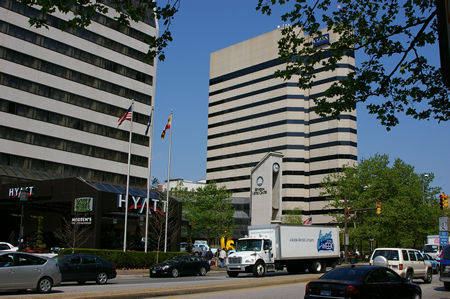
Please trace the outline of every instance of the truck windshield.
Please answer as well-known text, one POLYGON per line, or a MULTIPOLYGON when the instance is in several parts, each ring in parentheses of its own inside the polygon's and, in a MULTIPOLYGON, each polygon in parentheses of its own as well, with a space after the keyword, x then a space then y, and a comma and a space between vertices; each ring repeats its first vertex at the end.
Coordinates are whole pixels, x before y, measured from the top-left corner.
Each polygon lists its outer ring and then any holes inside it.
POLYGON ((424 252, 427 253, 437 253, 439 249, 439 246, 437 245, 425 245, 424 248, 424 252))
POLYGON ((260 251, 261 249, 262 244, 262 240, 238 240, 236 246, 236 251, 260 251))

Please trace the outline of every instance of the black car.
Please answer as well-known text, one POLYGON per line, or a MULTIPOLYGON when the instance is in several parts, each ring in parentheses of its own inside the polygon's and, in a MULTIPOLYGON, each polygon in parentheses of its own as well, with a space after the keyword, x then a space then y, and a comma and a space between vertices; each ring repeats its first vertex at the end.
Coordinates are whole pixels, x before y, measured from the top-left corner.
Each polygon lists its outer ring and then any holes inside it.
POLYGON ((407 281, 399 276, 396 272, 386 267, 376 266, 357 266, 353 265, 346 267, 339 267, 321 276, 318 280, 312 281, 306 284, 305 294, 304 299, 321 298, 374 298, 393 299, 410 298, 419 299, 423 295, 420 286, 407 281))
POLYGON ((177 277, 181 275, 197 275, 204 276, 210 269, 208 262, 204 261, 198 256, 182 255, 166 260, 165 262, 158 264, 150 266, 150 277, 161 276, 168 276, 177 277))
POLYGON ((56 259, 62 275, 62 282, 68 282, 75 281, 81 284, 85 283, 87 281, 96 281, 97 284, 106 284, 108 280, 115 278, 117 274, 115 265, 96 256, 87 254, 74 254, 70 255, 60 255, 53 258, 56 259))

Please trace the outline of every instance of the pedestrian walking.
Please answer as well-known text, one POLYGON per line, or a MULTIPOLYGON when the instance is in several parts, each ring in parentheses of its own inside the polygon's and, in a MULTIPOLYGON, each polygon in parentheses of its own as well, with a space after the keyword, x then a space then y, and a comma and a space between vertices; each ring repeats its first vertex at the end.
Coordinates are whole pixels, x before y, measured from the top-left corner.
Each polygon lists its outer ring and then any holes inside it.
POLYGON ((225 264, 224 263, 227 256, 227 251, 226 253, 225 249, 221 249, 220 254, 219 252, 220 267, 223 268, 224 268, 225 264))
POLYGON ((211 248, 208 248, 208 250, 205 255, 205 257, 209 265, 211 265, 211 261, 213 257, 213 254, 211 248))

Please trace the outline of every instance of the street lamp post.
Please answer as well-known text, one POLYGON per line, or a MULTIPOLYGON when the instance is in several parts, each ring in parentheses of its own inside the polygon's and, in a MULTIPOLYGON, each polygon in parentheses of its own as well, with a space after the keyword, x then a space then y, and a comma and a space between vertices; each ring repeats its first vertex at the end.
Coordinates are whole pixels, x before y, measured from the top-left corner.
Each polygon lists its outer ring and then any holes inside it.
POLYGON ((26 190, 24 189, 26 188, 22 188, 20 191, 19 197, 21 205, 21 216, 20 221, 19 236, 18 249, 20 250, 22 249, 23 241, 23 236, 24 228, 23 224, 24 212, 24 204, 27 200, 28 202, 28 195, 26 190))
POLYGON ((422 177, 422 192, 423 190, 422 199, 422 204, 424 205, 425 192, 424 188, 425 186, 424 178, 428 178, 429 176, 429 174, 425 173, 427 174, 423 174, 422 177))

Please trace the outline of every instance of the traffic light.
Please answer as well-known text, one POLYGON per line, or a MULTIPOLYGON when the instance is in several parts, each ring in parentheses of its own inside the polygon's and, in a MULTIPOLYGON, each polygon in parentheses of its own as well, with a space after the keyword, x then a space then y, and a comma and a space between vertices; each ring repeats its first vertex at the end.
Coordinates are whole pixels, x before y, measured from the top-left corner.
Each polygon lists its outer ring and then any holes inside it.
POLYGON ((447 195, 443 193, 441 194, 444 194, 444 209, 448 207, 448 195, 447 195))
POLYGON ((381 213, 381 203, 377 203, 376 205, 377 211, 376 210, 377 215, 380 215, 381 213))
POLYGON ((350 214, 351 207, 347 206, 346 208, 345 206, 345 215, 348 217, 350 214))
POLYGON ((440 193, 440 209, 443 210, 444 208, 444 196, 445 196, 443 192, 441 195, 440 193))

